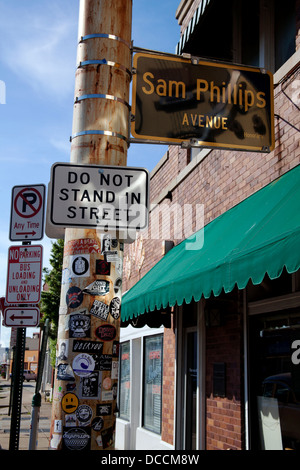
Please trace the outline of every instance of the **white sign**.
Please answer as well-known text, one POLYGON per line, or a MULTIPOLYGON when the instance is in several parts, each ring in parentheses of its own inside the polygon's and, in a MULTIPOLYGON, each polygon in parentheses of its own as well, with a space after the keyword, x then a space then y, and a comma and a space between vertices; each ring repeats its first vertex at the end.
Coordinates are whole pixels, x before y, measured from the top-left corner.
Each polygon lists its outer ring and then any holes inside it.
POLYGON ((6 297, 5 299, 8 304, 37 304, 40 300, 42 269, 42 246, 38 245, 25 245, 21 246, 15 246, 9 247, 8 256, 8 265, 7 280, 6 297))
POLYGON ((96 228, 125 230, 130 229, 143 229, 147 227, 148 223, 149 191, 149 172, 145 169, 129 167, 68 164, 64 163, 56 163, 52 167, 49 196, 51 200, 49 214, 50 224, 66 227, 96 228))
POLYGON ((43 238, 44 222, 45 190, 45 185, 41 184, 42 185, 26 186, 17 186, 13 187, 12 192, 11 214, 10 223, 10 232, 9 237, 11 241, 25 241, 40 240, 43 238))
POLYGON ((4 310, 4 325, 8 327, 34 327, 38 326, 40 317, 40 310, 36 307, 9 307, 4 310))

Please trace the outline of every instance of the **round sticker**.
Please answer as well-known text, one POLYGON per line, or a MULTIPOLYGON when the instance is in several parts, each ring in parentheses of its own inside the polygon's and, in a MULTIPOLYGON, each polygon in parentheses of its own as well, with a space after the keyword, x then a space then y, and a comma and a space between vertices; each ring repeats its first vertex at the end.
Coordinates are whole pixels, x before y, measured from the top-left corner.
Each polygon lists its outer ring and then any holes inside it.
POLYGON ((69 288, 66 294, 66 303, 68 307, 72 308, 76 308, 80 306, 83 300, 83 295, 81 289, 75 286, 71 286, 73 287, 69 288))
POLYGON ((77 376, 84 377, 89 375, 93 372, 95 367, 95 363, 94 359, 90 355, 84 353, 80 354, 79 354, 74 358, 72 366, 73 370, 77 376))
POLYGON ((75 427, 65 431, 63 435, 63 439, 65 447, 70 450, 87 450, 89 446, 90 442, 90 437, 86 430, 79 427, 75 427))
POLYGON ((66 393, 63 397, 61 403, 62 408, 64 412, 68 413, 72 413, 75 412, 78 407, 79 402, 77 396, 73 393, 66 393))
POLYGON ((113 325, 109 324, 102 324, 104 325, 100 325, 95 331, 95 334, 100 340, 105 341, 111 341, 115 339, 117 332, 116 334, 116 329, 113 325))
POLYGON ((76 412, 76 416, 81 425, 85 426, 85 425, 89 424, 90 421, 92 417, 93 412, 91 407, 87 405, 81 405, 77 408, 76 412))

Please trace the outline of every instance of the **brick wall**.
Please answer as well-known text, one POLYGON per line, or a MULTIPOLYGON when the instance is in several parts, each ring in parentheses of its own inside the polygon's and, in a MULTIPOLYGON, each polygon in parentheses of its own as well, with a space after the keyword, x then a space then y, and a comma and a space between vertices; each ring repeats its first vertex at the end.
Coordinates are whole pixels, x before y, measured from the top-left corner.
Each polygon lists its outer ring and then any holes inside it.
MULTIPOLYGON (((160 168, 152 176, 150 186, 151 201, 161 199, 159 207, 153 210, 150 217, 149 231, 141 234, 136 243, 125 246, 124 259, 123 292, 128 290, 156 264, 163 255, 161 242, 166 237, 151 238, 151 231, 157 227, 157 219, 153 223, 155 212, 163 207, 162 214, 177 203, 180 208, 189 203, 194 215, 193 226, 196 227, 195 210, 196 204, 204 204, 204 223, 208 223, 300 163, 300 141, 299 136, 300 122, 299 103, 294 102, 299 95, 299 72, 296 70, 275 86, 274 92, 275 112, 281 118, 275 118, 275 149, 270 153, 262 153, 216 150, 211 151, 201 162, 192 169, 172 191, 172 200, 159 198, 165 188, 186 170, 189 159, 188 151, 176 146, 170 147, 168 154, 160 168)), ((207 449, 243 448, 243 412, 239 393, 242 388, 241 365, 242 350, 240 345, 241 337, 240 315, 230 316, 227 324, 219 332, 215 329, 207 330, 207 449), (228 396, 224 398, 212 397, 212 363, 225 360, 226 356, 228 384, 228 396)), ((162 440, 173 445, 174 433, 174 394, 175 332, 171 329, 164 332, 163 404, 162 440)), ((169 228, 169 238, 177 244, 191 233, 180 233, 181 226, 177 225, 176 230, 173 223, 169 228)), ((298 32, 296 48, 300 47, 300 36, 298 32)), ((297 0, 297 7, 300 12, 300 0, 297 0)), ((300 24, 300 13, 297 26, 299 32, 300 24)))
MULTIPOLYGON (((208 327, 206 331, 206 450, 240 450, 244 448, 243 438, 244 432, 243 426, 244 422, 241 395, 243 388, 242 373, 243 367, 242 324, 241 305, 238 301, 239 293, 235 292, 231 297, 230 302, 219 306, 221 312, 222 326, 216 326, 208 327), (213 367, 214 363, 225 363, 226 371, 225 375, 226 397, 222 397, 214 396, 213 383, 213 367), (231 312, 228 311, 228 305, 231 305, 231 312)), ((214 307, 218 305, 217 301, 214 307)))
POLYGON ((174 444, 174 418, 175 414, 174 407, 175 377, 175 336, 173 328, 173 314, 172 317, 172 324, 170 329, 165 329, 164 333, 163 354, 163 386, 162 409, 162 427, 161 440, 172 445, 174 444))

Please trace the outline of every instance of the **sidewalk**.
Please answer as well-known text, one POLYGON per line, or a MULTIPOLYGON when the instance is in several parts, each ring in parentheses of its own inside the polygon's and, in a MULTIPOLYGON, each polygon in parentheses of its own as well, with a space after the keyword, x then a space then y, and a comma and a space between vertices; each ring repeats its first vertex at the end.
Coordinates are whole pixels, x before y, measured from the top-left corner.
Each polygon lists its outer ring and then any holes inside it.
MULTIPOLYGON (((21 419, 19 442, 19 450, 29 450, 29 446, 32 406, 32 400, 35 390, 35 382, 23 382, 21 419)), ((10 438, 10 432, 11 414, 8 416, 10 395, 10 380, 6 380, 0 377, 0 450, 9 450, 10 438)), ((49 450, 49 440, 51 419, 52 405, 51 403, 45 401, 43 395, 42 396, 37 441, 36 450, 49 450)))

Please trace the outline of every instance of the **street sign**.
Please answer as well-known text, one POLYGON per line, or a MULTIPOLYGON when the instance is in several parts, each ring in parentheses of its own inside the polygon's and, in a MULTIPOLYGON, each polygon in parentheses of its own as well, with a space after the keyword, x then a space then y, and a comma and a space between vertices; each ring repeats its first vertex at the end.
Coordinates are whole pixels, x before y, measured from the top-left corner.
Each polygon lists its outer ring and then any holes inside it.
POLYGON ((9 307, 5 308, 3 316, 4 317, 3 324, 8 327, 20 327, 24 328, 29 327, 34 327, 38 326, 40 317, 40 312, 39 308, 35 307, 23 307, 9 307))
POLYGON ((133 76, 132 135, 138 139, 180 144, 186 142, 196 146, 266 152, 271 151, 274 147, 273 79, 271 73, 258 68, 211 62, 201 61, 196 58, 189 59, 173 56, 139 53, 134 56, 133 68, 135 72, 133 76))
POLYGON ((40 300, 41 287, 42 269, 42 245, 24 245, 22 246, 9 246, 8 257, 7 285, 5 301, 9 304, 37 304, 40 300))
POLYGON ((130 229, 134 230, 146 228, 148 223, 149 191, 149 174, 147 170, 142 168, 111 166, 87 165, 76 165, 65 163, 57 163, 52 166, 51 179, 49 187, 50 209, 47 213, 50 224, 63 227, 74 227, 125 230, 130 229))
POLYGON ((45 190, 45 185, 41 184, 40 185, 22 186, 13 186, 12 193, 10 228, 9 239, 12 241, 27 241, 40 240, 43 238, 44 222, 45 190))

